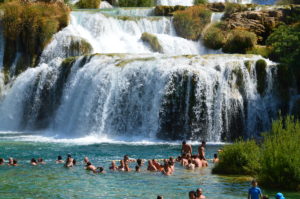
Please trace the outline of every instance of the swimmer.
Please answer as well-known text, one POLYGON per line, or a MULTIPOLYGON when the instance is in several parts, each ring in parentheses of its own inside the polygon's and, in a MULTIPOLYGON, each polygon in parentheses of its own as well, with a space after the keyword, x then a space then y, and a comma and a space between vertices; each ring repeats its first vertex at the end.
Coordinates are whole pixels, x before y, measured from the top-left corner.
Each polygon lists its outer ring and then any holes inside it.
POLYGON ((46 162, 43 162, 45 161, 41 158, 38 158, 38 159, 37 163, 40 164, 46 164, 46 162))
POLYGON ((5 164, 5 160, 2 158, 0 158, 0 165, 4 165, 5 164))
MULTIPOLYGON (((158 171, 162 171, 163 170, 163 166, 158 163, 155 159, 152 159, 152 162, 154 166, 155 166, 158 171)), ((165 163, 169 162, 167 161, 169 160, 164 160, 165 163)))
POLYGON ((169 176, 173 173, 172 172, 169 166, 169 164, 164 164, 164 166, 162 172, 164 175, 169 176))
POLYGON ((161 195, 157 196, 157 199, 163 199, 163 196, 159 196, 161 195))
POLYGON ((104 174, 105 172, 103 167, 97 167, 99 168, 96 168, 100 170, 95 172, 95 173, 99 173, 104 174))
POLYGON ((17 162, 19 162, 15 159, 13 159, 13 163, 12 166, 18 166, 17 162))
POLYGON ((176 158, 176 162, 182 163, 181 162, 182 158, 183 157, 179 156, 176 158))
POLYGON ((124 155, 124 158, 123 159, 125 164, 131 162, 136 162, 136 160, 134 159, 129 159, 129 156, 128 155, 124 155))
POLYGON ((72 159, 74 160, 71 162, 73 162, 73 166, 76 166, 76 162, 77 164, 76 159, 72 159))
POLYGON ((181 153, 184 154, 190 154, 191 156, 192 152, 192 146, 188 144, 186 144, 186 141, 184 141, 182 142, 182 146, 181 153))
POLYGON ((128 163, 126 163, 124 169, 126 172, 130 172, 131 171, 131 167, 130 169, 128 163))
POLYGON ((93 165, 92 166, 91 162, 87 162, 85 169, 90 171, 97 172, 97 168, 93 165))
POLYGON ((62 156, 58 156, 56 162, 57 164, 64 163, 63 159, 62 161, 62 156))
POLYGON ((206 142, 204 141, 202 141, 202 143, 198 148, 198 154, 200 158, 201 154, 204 158, 205 160, 205 152, 206 142))
POLYGON ((110 165, 109 169, 114 171, 118 170, 118 168, 115 163, 115 161, 112 161, 111 166, 110 165))
POLYGON ((189 199, 196 199, 196 192, 194 191, 190 191, 189 194, 189 199))
POLYGON ((186 166, 188 165, 188 159, 191 157, 187 156, 186 158, 186 156, 182 158, 181 161, 181 165, 185 167, 186 166))
POLYGON ((203 193, 201 188, 198 188, 196 192, 196 199, 204 199, 207 198, 203 195, 201 194, 203 193))
POLYGON ((140 172, 140 166, 137 165, 135 168, 135 170, 136 172, 140 172))
POLYGON ((199 155, 195 155, 193 159, 193 163, 194 163, 196 168, 198 168, 202 167, 202 163, 198 156, 199 155))
POLYGON ((64 165, 65 167, 69 168, 74 166, 73 161, 74 160, 69 153, 68 155, 64 165))
POLYGON ((154 164, 153 163, 151 159, 150 161, 149 159, 148 164, 147 170, 150 171, 158 171, 154 164))
POLYGON ((124 160, 120 160, 120 166, 118 168, 119 171, 124 171, 125 169, 125 167, 124 160))
POLYGON ((195 164, 193 164, 191 159, 188 160, 188 166, 187 164, 186 169, 190 170, 194 170, 195 168, 195 164))
POLYGON ((37 162, 35 158, 32 158, 30 162, 31 165, 33 166, 37 166, 38 163, 37 162))
POLYGON ((218 155, 216 154, 214 154, 213 163, 218 163, 219 161, 218 155))
POLYGON ((88 162, 90 162, 88 157, 84 157, 84 160, 83 161, 86 166, 88 162))
POLYGON ((202 164, 202 167, 208 167, 208 163, 203 156, 204 155, 200 155, 200 160, 202 164))
POLYGON ((13 158, 11 156, 8 160, 8 165, 11 166, 13 165, 13 158))
POLYGON ((142 159, 137 159, 137 164, 140 168, 141 167, 143 166, 143 162, 142 159))

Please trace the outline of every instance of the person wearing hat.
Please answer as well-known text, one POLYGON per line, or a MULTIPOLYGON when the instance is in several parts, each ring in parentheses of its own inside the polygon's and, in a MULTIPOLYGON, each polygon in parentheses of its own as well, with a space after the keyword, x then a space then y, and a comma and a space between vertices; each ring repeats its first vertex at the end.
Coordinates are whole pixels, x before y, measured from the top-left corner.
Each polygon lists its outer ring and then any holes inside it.
POLYGON ((284 195, 281 193, 277 193, 275 197, 277 199, 285 199, 284 195))
POLYGON ((262 194, 261 189, 257 186, 258 184, 256 180, 254 180, 256 179, 252 180, 251 185, 252 183, 252 187, 249 189, 248 194, 248 199, 262 199, 262 194))

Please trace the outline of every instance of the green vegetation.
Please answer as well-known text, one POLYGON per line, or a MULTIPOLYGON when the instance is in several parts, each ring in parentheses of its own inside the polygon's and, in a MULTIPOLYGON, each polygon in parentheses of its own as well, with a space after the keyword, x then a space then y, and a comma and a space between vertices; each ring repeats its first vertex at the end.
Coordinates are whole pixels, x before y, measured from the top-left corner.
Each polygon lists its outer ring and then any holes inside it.
POLYGON ((261 59, 257 61, 255 65, 256 74, 257 80, 257 90, 261 95, 264 94, 265 89, 266 85, 266 77, 267 75, 266 70, 267 64, 265 60, 261 59))
POLYGON ((242 141, 240 140, 231 145, 227 145, 225 146, 223 151, 219 155, 220 160, 221 160, 213 169, 213 173, 224 174, 241 174, 252 175, 256 174, 259 170, 260 149, 259 148, 255 141, 242 141))
POLYGON ((255 54, 260 55, 266 58, 268 58, 269 57, 271 52, 271 48, 268 46, 256 45, 251 49, 247 50, 248 51, 245 53, 249 54, 255 54))
POLYGON ((256 45, 257 39, 257 38, 256 34, 248 31, 236 29, 230 32, 227 40, 223 48, 223 52, 228 53, 246 53, 247 49, 251 49, 252 48, 256 45))
POLYGON ((79 0, 81 1, 77 2, 75 6, 82 9, 88 9, 99 8, 101 1, 102 0, 79 0))
POLYGON ((92 53, 93 49, 91 45, 85 39, 79 38, 74 37, 76 38, 71 37, 71 41, 70 46, 65 46, 68 58, 70 55, 71 57, 75 56, 79 56, 92 53))
POLYGON ((155 1, 153 0, 119 0, 118 2, 118 6, 123 7, 151 7, 155 5, 155 1))
POLYGON ((188 7, 184 6, 156 6, 154 12, 156 16, 173 16, 173 12, 180 10, 184 10, 188 7))
POLYGON ((232 3, 226 3, 225 9, 224 18, 228 18, 231 14, 238 12, 246 11, 248 10, 248 6, 244 4, 232 3))
POLYGON ((194 5, 205 4, 209 3, 208 2, 208 0, 194 0, 194 5))
POLYGON ((300 4, 300 1, 298 0, 277 0, 276 4, 281 5, 298 4, 300 4))
POLYGON ((163 49, 158 40, 156 36, 152 34, 145 32, 144 32, 141 37, 141 40, 148 43, 154 52, 158 52, 163 53, 163 49))
POLYGON ((253 141, 243 141, 239 140, 231 145, 226 145, 223 152, 219 153, 220 161, 213 169, 213 173, 224 174, 240 174, 251 175, 259 179, 260 183, 268 187, 280 188, 296 190, 300 190, 300 149, 299 145, 300 135, 300 122, 292 116, 287 116, 285 119, 280 116, 278 120, 273 121, 271 130, 268 132, 263 134, 264 138, 262 142, 259 146, 253 141))
POLYGON ((264 142, 261 148, 261 152, 262 156, 260 163, 261 165, 261 169, 258 175, 260 181, 267 186, 271 186, 277 188, 283 188, 296 190, 300 190, 300 149, 299 145, 300 135, 300 122, 293 117, 289 116, 284 119, 281 117, 276 121, 273 122, 272 127, 270 131, 264 135, 264 142))
POLYGON ((210 21, 211 15, 211 11, 205 6, 200 5, 198 6, 193 6, 187 9, 181 11, 177 11, 174 13, 174 17, 173 21, 177 34, 182 37, 187 39, 194 40, 198 40, 204 28, 210 21))
POLYGON ((223 23, 217 23, 212 25, 207 29, 206 29, 203 35, 203 37, 204 45, 209 48, 217 50, 223 47, 226 41, 227 33, 222 26, 223 26, 223 23))
POLYGON ((69 8, 64 4, 58 2, 54 3, 45 3, 41 2, 31 3, 27 3, 16 0, 2 4, 0 8, 4 10, 4 13, 1 17, 4 28, 5 47, 4 60, 4 67, 9 69, 15 57, 18 50, 22 55, 22 63, 17 72, 21 72, 27 68, 25 67, 35 66, 38 62, 39 57, 45 47, 55 33, 67 25, 69 21, 69 8))

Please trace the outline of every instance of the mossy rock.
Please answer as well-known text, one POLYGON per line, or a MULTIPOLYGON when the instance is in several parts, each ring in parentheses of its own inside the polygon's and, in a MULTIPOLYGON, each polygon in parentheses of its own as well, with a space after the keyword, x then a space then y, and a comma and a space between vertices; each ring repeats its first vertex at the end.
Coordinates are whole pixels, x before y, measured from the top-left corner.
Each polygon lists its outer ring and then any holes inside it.
POLYGON ((244 64, 249 74, 251 73, 251 67, 254 63, 255 62, 251 60, 247 60, 243 62, 245 63, 244 64))
POLYGON ((163 53, 163 49, 158 40, 156 36, 152 34, 145 32, 144 32, 141 37, 141 40, 149 44, 152 50, 155 52, 163 53))
POLYGON ((156 6, 154 12, 156 16, 173 16, 173 12, 180 10, 184 10, 188 7, 184 6, 180 6, 178 5, 176 6, 156 6))
POLYGON ((87 54, 91 54, 93 50, 93 49, 90 43, 88 43, 85 39, 77 37, 72 37, 70 38, 71 40, 70 45, 65 47, 66 57, 70 57, 79 56, 87 54))
POLYGON ((249 49, 251 49, 256 45, 257 41, 257 37, 255 33, 250 32, 243 30, 234 30, 230 32, 227 40, 223 48, 223 52, 228 53, 247 53, 245 52, 249 49))
POLYGON ((147 57, 143 58, 139 58, 125 59, 120 59, 118 63, 115 65, 118 67, 123 67, 128 64, 136 61, 143 61, 143 62, 147 61, 151 61, 155 59, 154 57, 147 57))
POLYGON ((178 35, 184 38, 192 40, 198 40, 200 37, 206 25, 210 23, 211 19, 211 15, 212 13, 206 6, 200 5, 198 6, 193 6, 187 9, 179 11, 174 12, 174 16, 173 21, 175 29, 178 35))
POLYGON ((240 91, 243 87, 244 89, 244 84, 243 73, 241 68, 238 67, 236 68, 231 72, 236 76, 236 80, 235 84, 236 82, 236 86, 240 91))
POLYGON ((78 8, 83 9, 94 9, 99 8, 101 1, 102 0, 81 0, 79 1, 74 5, 78 8))
POLYGON ((264 94, 266 85, 266 80, 267 74, 266 70, 267 64, 265 60, 261 59, 257 61, 255 65, 256 74, 257 80, 257 88, 258 94, 259 92, 262 96, 264 94))
POLYGON ((114 4, 120 7, 151 7, 155 6, 156 1, 154 0, 118 0, 118 2, 114 4))
POLYGON ((223 47, 226 41, 227 33, 227 32, 222 30, 219 26, 220 26, 220 23, 219 23, 211 25, 209 28, 208 27, 205 31, 203 35, 203 41, 205 46, 209 48, 217 50, 223 47))

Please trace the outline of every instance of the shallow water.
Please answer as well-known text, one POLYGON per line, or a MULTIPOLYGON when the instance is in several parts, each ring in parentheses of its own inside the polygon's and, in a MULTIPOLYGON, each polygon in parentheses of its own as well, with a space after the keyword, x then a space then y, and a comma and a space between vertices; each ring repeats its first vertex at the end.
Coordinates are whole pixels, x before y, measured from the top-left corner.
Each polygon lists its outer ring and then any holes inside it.
MULTIPOLYGON (((94 174, 83 170, 82 158, 87 155, 95 166, 103 166, 107 169, 111 160, 116 160, 121 159, 124 154, 128 154, 132 158, 137 158, 148 159, 153 158, 160 159, 178 155, 180 151, 180 145, 172 144, 123 144, 112 143, 84 144, 35 142, 31 141, 15 141, 21 135, 15 134, 9 138, 6 133, 0 135, 0 156, 6 159, 11 156, 18 159, 20 164, 18 167, 0 166, 0 198, 102 198, 156 198, 157 195, 162 195, 166 198, 187 198, 188 191, 201 187, 208 199, 226 198, 230 199, 246 197, 249 184, 248 178, 235 176, 235 177, 211 175, 211 163, 209 168, 192 171, 188 171, 177 165, 173 176, 163 176, 159 173, 153 173, 145 171, 146 166, 144 166, 141 173, 108 172, 105 174, 94 174), (61 164, 54 164, 57 155, 65 155, 69 153, 78 160, 78 166, 70 169, 63 168, 61 164), (35 167, 29 166, 29 160, 33 157, 43 157, 48 164, 35 167)), ((210 159, 215 151, 222 146, 218 145, 209 145, 207 148, 207 155, 210 159)), ((289 199, 295 199, 300 197, 300 194, 284 192, 289 199)), ((268 191, 262 190, 270 195, 274 195, 276 191, 268 191)), ((133 162, 130 168, 134 168, 135 164, 133 162)))

